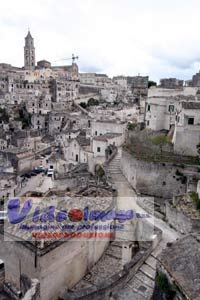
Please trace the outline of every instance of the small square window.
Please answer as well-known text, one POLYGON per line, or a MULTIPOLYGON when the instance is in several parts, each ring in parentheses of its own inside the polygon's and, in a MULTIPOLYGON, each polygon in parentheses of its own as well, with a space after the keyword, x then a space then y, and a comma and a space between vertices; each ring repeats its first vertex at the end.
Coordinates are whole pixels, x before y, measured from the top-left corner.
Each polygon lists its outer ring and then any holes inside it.
POLYGON ((97 152, 101 152, 101 148, 99 147, 97 147, 97 152))
POLYGON ((169 112, 174 112, 174 105, 169 105, 169 109, 168 107, 169 112))
POLYGON ((188 118, 188 125, 194 125, 194 118, 188 118))

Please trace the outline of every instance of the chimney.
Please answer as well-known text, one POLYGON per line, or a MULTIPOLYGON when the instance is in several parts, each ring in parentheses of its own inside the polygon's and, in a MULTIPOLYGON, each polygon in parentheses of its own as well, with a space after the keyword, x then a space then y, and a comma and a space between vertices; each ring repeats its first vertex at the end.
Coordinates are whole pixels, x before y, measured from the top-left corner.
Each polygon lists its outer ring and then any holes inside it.
POLYGON ((133 256, 133 254, 134 242, 125 242, 124 244, 123 242, 122 249, 122 266, 126 265, 125 264, 130 262, 133 256))

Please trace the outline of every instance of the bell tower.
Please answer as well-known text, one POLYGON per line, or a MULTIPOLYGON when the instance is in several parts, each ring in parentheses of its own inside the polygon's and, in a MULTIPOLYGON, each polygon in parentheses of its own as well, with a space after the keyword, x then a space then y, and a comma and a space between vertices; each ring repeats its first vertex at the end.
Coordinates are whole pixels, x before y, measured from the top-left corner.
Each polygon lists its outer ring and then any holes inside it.
POLYGON ((25 38, 24 55, 24 68, 30 70, 35 68, 35 53, 34 40, 31 35, 29 30, 28 29, 28 33, 26 37, 25 38))

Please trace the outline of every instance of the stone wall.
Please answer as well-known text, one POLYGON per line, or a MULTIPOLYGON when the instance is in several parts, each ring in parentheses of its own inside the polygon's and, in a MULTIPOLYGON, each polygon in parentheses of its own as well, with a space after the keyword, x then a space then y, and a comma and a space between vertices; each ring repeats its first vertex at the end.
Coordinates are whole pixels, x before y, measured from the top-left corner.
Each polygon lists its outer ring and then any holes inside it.
POLYGON ((0 269, 0 292, 3 288, 3 284, 5 279, 5 273, 3 268, 1 271, 0 269))
POLYGON ((183 155, 187 155, 196 156, 198 155, 196 146, 200 143, 200 127, 198 124, 197 126, 193 125, 194 126, 180 126, 176 127, 174 137, 175 137, 174 142, 174 149, 175 153, 183 155))
POLYGON ((40 285, 38 280, 37 279, 33 279, 32 281, 31 279, 31 285, 28 291, 27 291, 22 299, 23 300, 40 300, 40 285))
POLYGON ((115 274, 111 277, 106 279, 97 286, 87 288, 74 292, 69 292, 65 294, 65 296, 59 298, 59 300, 93 300, 93 299, 97 300, 101 300, 110 299, 111 296, 116 294, 136 273, 141 266, 145 261, 161 240, 161 233, 158 229, 155 242, 145 242, 145 248, 140 249, 129 263, 125 264, 123 268, 120 272, 115 274))
POLYGON ((170 202, 166 201, 165 205, 166 209, 166 218, 169 224, 178 231, 183 234, 188 234, 196 231, 200 231, 200 220, 198 219, 193 219, 182 212, 172 205, 171 200, 170 202))
MULTIPOLYGON (((21 274, 25 274, 29 278, 35 278, 39 280, 40 284, 40 299, 42 300, 57 299, 62 291, 72 288, 76 283, 80 281, 87 271, 90 268, 99 260, 110 242, 110 238, 104 238, 100 242, 98 238, 90 239, 69 240, 65 242, 57 243, 53 243, 48 247, 41 250, 37 249, 27 242, 24 243, 20 242, 5 242, 2 235, 0 233, 0 241, 1 245, 0 250, 0 256, 5 262, 5 273, 6 281, 10 283, 19 291, 21 287, 21 281, 20 283, 21 274)), ((107 225, 112 221, 108 221, 103 224, 107 225)), ((113 208, 113 204, 108 208, 109 209, 113 208)))
POLYGON ((182 183, 183 176, 176 176, 177 168, 181 173, 185 172, 186 168, 182 169, 172 164, 166 163, 159 163, 149 162, 138 160, 131 154, 124 150, 122 153, 121 165, 121 169, 123 173, 129 182, 135 190, 139 193, 147 195, 156 197, 171 198, 175 195, 179 195, 185 193, 186 189, 186 183, 182 183))

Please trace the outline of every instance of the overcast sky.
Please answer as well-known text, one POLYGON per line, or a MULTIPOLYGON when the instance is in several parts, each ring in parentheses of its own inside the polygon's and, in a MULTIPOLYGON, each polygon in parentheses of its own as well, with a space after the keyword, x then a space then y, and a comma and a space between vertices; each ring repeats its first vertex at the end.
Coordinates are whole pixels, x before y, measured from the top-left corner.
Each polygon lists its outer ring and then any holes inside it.
MULTIPOLYGON (((79 55, 78 63, 81 71, 88 72, 102 72, 112 75, 148 75, 154 80, 164 77, 173 77, 188 79, 200 69, 200 0, 194 0, 70 0, 1 0, 0 7, 0 62, 10 63, 17 66, 23 66, 23 54, 24 38, 29 27, 35 42, 37 61, 43 59, 54 61, 70 57, 72 53, 79 55)), ((70 61, 61 61, 57 64, 69 63, 70 61)))

